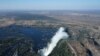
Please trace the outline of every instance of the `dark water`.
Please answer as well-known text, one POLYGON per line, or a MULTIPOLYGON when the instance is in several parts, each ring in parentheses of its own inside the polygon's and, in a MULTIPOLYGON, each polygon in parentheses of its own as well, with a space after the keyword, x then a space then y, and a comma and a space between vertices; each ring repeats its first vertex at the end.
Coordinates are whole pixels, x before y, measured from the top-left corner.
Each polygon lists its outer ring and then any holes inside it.
POLYGON ((42 28, 36 27, 30 27, 16 26, 7 26, 9 27, 0 28, 0 38, 5 38, 9 36, 13 36, 17 37, 17 36, 22 34, 23 35, 28 38, 31 38, 33 41, 34 48, 33 49, 37 50, 42 48, 47 45, 47 44, 50 40, 57 30, 58 29, 52 28, 48 28, 40 27, 42 28))
POLYGON ((26 35, 26 36, 31 37, 33 39, 34 44, 35 44, 34 49, 38 50, 37 49, 40 49, 43 48, 44 46, 46 46, 49 41, 51 40, 52 37, 52 38, 56 31, 58 30, 53 28, 37 28, 37 27, 34 27, 34 28, 20 28, 20 32, 26 35), (38 48, 36 49, 36 48, 38 48))

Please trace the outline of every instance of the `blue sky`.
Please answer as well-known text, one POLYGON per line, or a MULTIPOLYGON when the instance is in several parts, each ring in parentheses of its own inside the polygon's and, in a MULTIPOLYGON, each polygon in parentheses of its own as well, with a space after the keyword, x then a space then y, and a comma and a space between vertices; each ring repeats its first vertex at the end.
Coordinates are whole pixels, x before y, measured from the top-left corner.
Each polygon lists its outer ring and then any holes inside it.
POLYGON ((100 0, 0 0, 0 10, 99 10, 100 8, 100 0))

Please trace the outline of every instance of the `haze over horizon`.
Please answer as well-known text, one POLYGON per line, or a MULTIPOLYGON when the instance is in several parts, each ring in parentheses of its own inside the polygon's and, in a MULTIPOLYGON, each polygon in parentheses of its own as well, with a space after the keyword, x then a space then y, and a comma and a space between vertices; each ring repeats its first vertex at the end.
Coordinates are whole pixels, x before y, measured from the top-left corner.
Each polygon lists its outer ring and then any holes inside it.
POLYGON ((100 2, 99 4, 100 0, 0 0, 0 10, 100 10, 100 2))

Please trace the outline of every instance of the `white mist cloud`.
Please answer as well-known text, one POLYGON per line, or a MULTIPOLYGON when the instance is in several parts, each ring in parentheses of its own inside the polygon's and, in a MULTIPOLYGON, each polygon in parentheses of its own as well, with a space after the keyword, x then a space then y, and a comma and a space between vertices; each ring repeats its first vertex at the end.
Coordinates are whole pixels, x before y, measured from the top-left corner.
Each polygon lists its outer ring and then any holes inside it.
POLYGON ((58 42, 62 39, 68 38, 68 35, 65 31, 64 27, 60 27, 58 31, 56 33, 52 38, 50 43, 48 43, 47 47, 44 48, 39 50, 39 52, 41 55, 42 56, 48 56, 53 50, 56 46, 58 42))

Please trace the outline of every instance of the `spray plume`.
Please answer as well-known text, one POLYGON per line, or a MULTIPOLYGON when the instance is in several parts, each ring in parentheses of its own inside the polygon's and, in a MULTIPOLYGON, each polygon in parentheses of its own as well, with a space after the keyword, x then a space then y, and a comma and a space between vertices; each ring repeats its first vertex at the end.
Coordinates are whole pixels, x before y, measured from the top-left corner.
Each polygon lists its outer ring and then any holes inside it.
POLYGON ((56 33, 52 38, 50 43, 48 43, 47 47, 44 48, 39 50, 40 55, 43 56, 48 56, 53 50, 56 46, 58 42, 62 39, 68 38, 68 35, 65 31, 64 27, 60 27, 58 31, 56 33))

